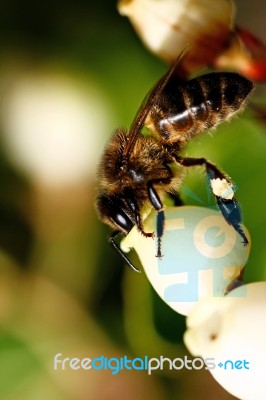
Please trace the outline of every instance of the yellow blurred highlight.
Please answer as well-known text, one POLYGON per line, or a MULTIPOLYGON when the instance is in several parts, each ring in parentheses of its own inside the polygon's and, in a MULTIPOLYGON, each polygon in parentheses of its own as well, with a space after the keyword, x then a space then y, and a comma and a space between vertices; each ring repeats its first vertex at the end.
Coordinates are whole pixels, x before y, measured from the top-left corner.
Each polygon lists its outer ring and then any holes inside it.
POLYGON ((12 162, 26 172, 34 181, 38 181, 51 186, 62 186, 88 179, 94 174, 97 162, 105 142, 106 132, 109 132, 112 125, 110 108, 104 96, 93 80, 83 80, 77 76, 72 76, 63 71, 33 69, 19 72, 12 69, 7 76, 4 72, 0 81, 0 87, 4 88, 4 100, 1 104, 0 109, 3 143, 12 162))

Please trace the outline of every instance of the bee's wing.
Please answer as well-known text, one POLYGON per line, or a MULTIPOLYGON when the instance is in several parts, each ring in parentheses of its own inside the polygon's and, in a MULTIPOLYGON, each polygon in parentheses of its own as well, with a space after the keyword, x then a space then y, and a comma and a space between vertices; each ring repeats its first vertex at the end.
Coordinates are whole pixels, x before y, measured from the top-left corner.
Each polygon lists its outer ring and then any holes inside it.
POLYGON ((180 61, 181 57, 183 57, 185 51, 183 51, 176 60, 168 70, 155 85, 148 95, 145 98, 138 111, 129 131, 128 140, 126 145, 123 151, 123 158, 126 158, 131 151, 135 144, 138 135, 143 126, 148 115, 151 109, 158 101, 165 87, 175 72, 180 61))

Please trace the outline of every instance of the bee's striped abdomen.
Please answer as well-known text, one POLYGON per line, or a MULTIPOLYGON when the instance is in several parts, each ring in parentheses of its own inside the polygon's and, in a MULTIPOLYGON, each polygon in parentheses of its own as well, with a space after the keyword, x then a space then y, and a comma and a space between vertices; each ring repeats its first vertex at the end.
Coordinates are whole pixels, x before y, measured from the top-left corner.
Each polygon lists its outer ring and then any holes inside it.
POLYGON ((172 78, 165 88, 159 101, 151 110, 145 122, 146 126, 159 136, 163 142, 168 143, 181 142, 185 143, 192 137, 207 129, 211 128, 223 121, 228 119, 243 108, 247 97, 253 87, 253 83, 236 73, 230 73, 212 73, 201 76, 185 82, 180 80, 176 77, 172 78))

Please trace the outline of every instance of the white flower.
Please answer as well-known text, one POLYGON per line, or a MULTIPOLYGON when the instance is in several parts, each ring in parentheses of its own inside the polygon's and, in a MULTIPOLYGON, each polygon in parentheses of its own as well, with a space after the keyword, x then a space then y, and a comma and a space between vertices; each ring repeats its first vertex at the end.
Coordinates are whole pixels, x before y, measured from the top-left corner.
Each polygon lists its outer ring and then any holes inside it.
MULTIPOLYGON (((164 234, 162 240, 162 259, 156 258, 157 248, 157 239, 145 238, 135 227, 121 243, 122 251, 128 251, 133 247, 138 255, 149 280, 154 288, 163 300, 172 308, 181 314, 188 315, 199 299, 210 296, 224 296, 229 286, 238 279, 247 260, 250 246, 244 246, 240 237, 231 226, 227 224, 219 212, 208 208, 188 206, 180 207, 166 207, 165 211, 166 217, 164 234)), ((156 231, 156 213, 152 212, 143 224, 146 232, 156 231)))
POLYGON ((210 371, 216 380, 229 392, 241 400, 265 400, 266 387, 265 372, 266 346, 266 282, 258 282, 245 285, 233 290, 225 298, 207 298, 200 301, 192 311, 187 320, 187 330, 184 337, 185 344, 193 355, 205 358, 215 358, 216 368, 210 371))

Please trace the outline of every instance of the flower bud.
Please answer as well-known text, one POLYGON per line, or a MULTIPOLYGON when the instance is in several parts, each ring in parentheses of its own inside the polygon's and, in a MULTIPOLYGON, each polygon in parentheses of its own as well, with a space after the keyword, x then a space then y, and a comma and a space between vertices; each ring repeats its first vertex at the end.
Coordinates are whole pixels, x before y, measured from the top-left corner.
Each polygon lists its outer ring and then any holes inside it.
POLYGON ((237 71, 250 79, 258 82, 262 82, 266 80, 266 45, 250 32, 243 28, 237 27, 234 33, 233 32, 227 47, 213 60, 213 67, 219 69, 233 69, 237 71))
POLYGON ((208 66, 215 69, 235 70, 252 80, 265 81, 266 77, 266 45, 250 32, 244 28, 234 26, 234 6, 231 0, 143 0, 119 0, 118 7, 120 14, 128 16, 138 34, 148 49, 160 58, 171 64, 184 50, 188 50, 180 61, 179 75, 195 72, 200 68, 208 66))
POLYGON ((187 319, 187 330, 184 337, 185 343, 192 355, 215 359, 215 368, 209 370, 214 378, 229 392, 241 400, 264 400, 266 391, 265 370, 266 346, 265 342, 266 332, 266 282, 259 282, 249 284, 236 288, 223 298, 207 298, 200 301, 195 307, 187 319))
MULTIPOLYGON (((128 251, 133 247, 136 251, 151 284, 162 299, 174 310, 184 315, 188 315, 194 305, 200 298, 211 296, 224 296, 229 287, 233 286, 239 277, 248 257, 250 245, 244 246, 238 233, 229 225, 225 221, 219 212, 209 208, 191 206, 165 207, 165 223, 162 241, 162 259, 156 257, 157 251, 157 239, 147 238, 140 234, 137 228, 133 228, 121 244, 122 251, 128 251)), ((149 232, 156 231, 157 212, 151 212, 144 222, 144 231, 149 232)))
POLYGON ((224 46, 228 38, 233 25, 234 9, 233 4, 231 0, 177 0, 119 0, 118 7, 120 14, 128 16, 135 29, 142 40, 149 50, 168 62, 173 62, 184 49, 188 47, 188 52, 181 62, 184 68, 187 72, 191 72, 209 64, 224 46))

